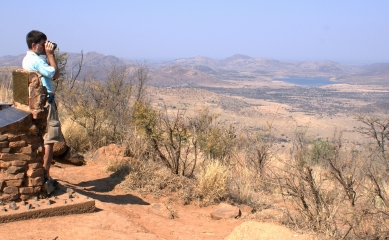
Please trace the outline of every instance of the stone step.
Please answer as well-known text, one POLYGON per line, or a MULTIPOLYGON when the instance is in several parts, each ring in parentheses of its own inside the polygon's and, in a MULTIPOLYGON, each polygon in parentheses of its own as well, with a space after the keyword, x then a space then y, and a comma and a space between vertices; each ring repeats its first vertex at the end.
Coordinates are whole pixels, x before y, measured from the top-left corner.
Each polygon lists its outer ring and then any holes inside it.
POLYGON ((70 190, 61 184, 58 189, 53 192, 49 198, 45 199, 37 199, 37 198, 26 201, 14 202, 4 205, 0 205, 0 223, 4 223, 23 220, 56 216, 59 216, 72 214, 91 213, 95 211, 95 200, 70 190))

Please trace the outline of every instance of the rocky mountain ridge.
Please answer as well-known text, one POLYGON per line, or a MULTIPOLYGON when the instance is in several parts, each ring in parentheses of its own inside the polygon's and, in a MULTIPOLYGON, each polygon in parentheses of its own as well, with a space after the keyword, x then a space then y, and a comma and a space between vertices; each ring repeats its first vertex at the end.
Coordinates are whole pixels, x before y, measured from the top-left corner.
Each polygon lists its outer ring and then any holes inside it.
MULTIPOLYGON (((256 78, 260 76, 273 77, 325 77, 337 79, 345 79, 354 76, 364 77, 368 76, 377 77, 381 79, 389 79, 389 63, 378 63, 369 65, 361 66, 344 65, 333 61, 306 61, 302 62, 292 61, 281 61, 265 58, 255 58, 240 54, 236 54, 232 56, 221 60, 216 60, 208 57, 200 56, 189 58, 182 58, 171 61, 147 64, 150 68, 152 78, 150 83, 159 86, 181 86, 202 84, 205 82, 216 84, 221 80, 225 80, 251 78, 256 78)), ((90 75, 99 80, 104 80, 107 72, 115 66, 135 66, 136 62, 129 60, 123 59, 110 55, 105 55, 95 52, 89 52, 84 54, 83 59, 83 66, 80 78, 90 75)), ((6 56, 0 57, 0 66, 21 66, 21 64, 24 54, 14 56, 6 56)), ((81 59, 81 53, 67 53, 68 58, 67 65, 67 71, 71 72, 81 59)))

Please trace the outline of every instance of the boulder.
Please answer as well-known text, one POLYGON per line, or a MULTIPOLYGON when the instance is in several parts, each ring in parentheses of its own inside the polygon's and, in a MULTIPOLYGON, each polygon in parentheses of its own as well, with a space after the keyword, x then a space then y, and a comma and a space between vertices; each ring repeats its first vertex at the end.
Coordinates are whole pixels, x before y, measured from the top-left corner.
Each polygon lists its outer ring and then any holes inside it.
POLYGON ((58 157, 57 158, 61 159, 59 160, 63 160, 74 165, 75 165, 79 166, 84 165, 85 161, 83 156, 77 153, 77 152, 74 148, 68 147, 66 152, 62 155, 58 157))
POLYGON ((256 210, 249 206, 244 204, 240 204, 242 205, 238 205, 239 208, 241 212, 242 217, 246 217, 255 212, 256 210))
POLYGON ((55 142, 53 148, 53 156, 55 157, 59 156, 63 154, 68 150, 68 146, 67 146, 66 142, 55 142))
POLYGON ((239 208, 235 206, 230 205, 225 203, 220 203, 211 213, 211 218, 216 220, 234 218, 238 218, 240 215, 241 217, 241 212, 239 208))
POLYGON ((169 219, 173 219, 173 216, 169 209, 163 204, 161 203, 155 203, 151 204, 151 205, 149 209, 149 213, 150 212, 159 216, 169 219))
POLYGON ((104 163, 113 162, 128 161, 128 157, 132 157, 133 154, 129 153, 129 151, 124 147, 115 144, 111 144, 100 148, 94 153, 93 157, 94 161, 101 162, 106 162, 104 163))

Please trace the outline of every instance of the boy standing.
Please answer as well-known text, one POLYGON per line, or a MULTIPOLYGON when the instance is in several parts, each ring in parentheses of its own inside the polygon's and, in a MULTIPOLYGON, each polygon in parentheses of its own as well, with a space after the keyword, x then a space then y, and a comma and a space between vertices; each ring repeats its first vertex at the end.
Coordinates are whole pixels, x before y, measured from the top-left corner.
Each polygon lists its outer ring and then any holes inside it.
POLYGON ((42 83, 46 88, 48 92, 48 100, 46 106, 45 106, 48 110, 47 127, 47 131, 43 138, 44 138, 44 144, 45 152, 43 158, 43 166, 45 170, 45 182, 50 179, 50 174, 49 172, 53 156, 53 148, 54 142, 64 142, 60 128, 60 124, 53 91, 53 79, 57 79, 59 75, 58 67, 55 61, 54 54, 55 48, 53 42, 47 42, 47 38, 45 34, 39 31, 34 30, 27 33, 26 39, 28 50, 26 55, 23 60, 23 68, 27 70, 36 71, 42 74, 42 83), (40 56, 46 55, 46 60, 40 56))

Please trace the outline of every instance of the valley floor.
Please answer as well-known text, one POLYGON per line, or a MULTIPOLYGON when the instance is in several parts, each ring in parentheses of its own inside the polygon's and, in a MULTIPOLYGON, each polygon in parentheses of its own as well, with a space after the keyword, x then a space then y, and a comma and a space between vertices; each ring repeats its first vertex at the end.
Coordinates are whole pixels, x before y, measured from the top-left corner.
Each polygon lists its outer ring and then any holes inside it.
POLYGON ((238 128, 257 129, 271 125, 274 129, 273 134, 281 140, 278 144, 280 150, 286 149, 298 128, 305 128, 312 139, 326 139, 331 140, 335 132, 342 132, 344 142, 350 145, 363 145, 367 140, 356 129, 362 125, 355 118, 360 115, 367 116, 378 116, 387 117, 389 113, 387 106, 389 102, 389 90, 387 86, 374 85, 340 84, 328 85, 318 88, 307 88, 268 79, 261 79, 254 81, 227 81, 236 87, 232 88, 229 84, 223 87, 181 88, 149 88, 149 96, 153 105, 160 108, 166 107, 168 111, 175 112, 179 111, 191 116, 206 108, 212 113, 220 115, 220 119, 224 120, 238 128))

